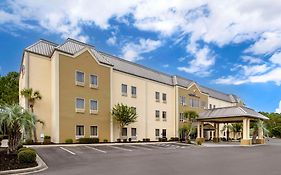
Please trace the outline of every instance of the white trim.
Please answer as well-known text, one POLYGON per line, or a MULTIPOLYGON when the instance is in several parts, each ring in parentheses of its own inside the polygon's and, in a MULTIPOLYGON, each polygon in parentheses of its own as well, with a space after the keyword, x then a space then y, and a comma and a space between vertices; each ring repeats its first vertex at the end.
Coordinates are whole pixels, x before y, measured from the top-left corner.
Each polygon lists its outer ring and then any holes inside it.
POLYGON ((112 83, 113 79, 113 69, 111 66, 110 71, 110 78, 109 76, 110 80, 110 115, 109 113, 110 117, 110 141, 112 142, 114 141, 114 137, 113 130, 114 132, 113 119, 113 115, 112 117, 111 112, 113 105, 113 89, 112 85, 113 87, 113 81, 112 83))
POLYGON ((89 77, 89 87, 95 89, 97 89, 99 85, 99 76, 95 74, 90 74, 89 77), (97 78, 97 85, 95 85, 91 83, 91 76, 96 76, 97 78))
POLYGON ((75 85, 78 86, 83 86, 84 88, 85 84, 85 72, 84 72, 80 70, 76 69, 75 72, 75 85), (77 81, 77 76, 76 78, 77 72, 82 73, 83 73, 84 79, 83 77, 84 82, 81 82, 77 81))
POLYGON ((90 114, 98 114, 99 108, 99 104, 98 100, 93 99, 89 99, 89 110, 90 114), (96 101, 97 103, 97 110, 92 110, 91 107, 91 101, 96 101))
POLYGON ((76 124, 75 126, 75 138, 77 139, 86 137, 85 136, 85 126, 81 124, 76 124), (83 135, 76 135, 77 134, 76 130, 77 132, 77 126, 83 126, 83 135))
POLYGON ((99 127, 97 125, 90 125, 90 138, 98 138, 99 137, 99 133, 98 129, 99 127), (96 126, 97 128, 97 135, 91 135, 91 127, 94 126, 92 127, 96 126))
POLYGON ((85 98, 79 97, 75 97, 75 109, 76 113, 85 113, 85 104, 86 106, 85 102, 85 98), (84 103, 83 107, 84 105, 84 108, 77 108, 77 99, 83 99, 84 103))

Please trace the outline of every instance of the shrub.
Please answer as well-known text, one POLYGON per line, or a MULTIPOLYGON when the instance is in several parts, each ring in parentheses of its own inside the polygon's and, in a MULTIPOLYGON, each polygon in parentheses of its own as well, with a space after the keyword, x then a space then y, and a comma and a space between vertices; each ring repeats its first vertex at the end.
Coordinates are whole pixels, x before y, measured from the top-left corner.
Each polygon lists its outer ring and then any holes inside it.
POLYGON ((21 148, 17 150, 17 154, 18 154, 22 151, 30 150, 36 152, 33 148, 21 147, 23 148, 21 148))
POLYGON ((36 152, 32 150, 28 149, 24 150, 23 150, 18 153, 17 156, 20 163, 34 163, 36 160, 36 152))
POLYGON ((130 138, 127 140, 130 142, 133 140, 130 138))
POLYGON ((163 138, 159 138, 159 141, 162 142, 166 142, 167 140, 167 138, 165 137, 163 138))
POLYGON ((172 137, 168 140, 171 141, 178 141, 181 140, 177 137, 172 137))
POLYGON ((73 139, 67 139, 66 138, 65 143, 70 144, 74 143, 73 142, 73 139))
POLYGON ((99 143, 99 138, 79 138, 78 141, 78 143, 84 144, 99 143))
POLYGON ((121 139, 117 139, 117 142, 120 143, 121 141, 121 139))
POLYGON ((123 142, 127 142, 127 139, 123 139, 123 142))
POLYGON ((103 139, 103 142, 107 143, 109 141, 107 139, 103 139))
POLYGON ((43 143, 46 144, 50 144, 51 142, 51 136, 46 136, 48 135, 44 136, 44 140, 43 143))
POLYGON ((150 142, 150 138, 143 138, 143 142, 150 142))
POLYGON ((197 140, 196 143, 198 145, 202 145, 202 141, 201 140, 197 140))
POLYGON ((26 139, 25 143, 23 144, 27 145, 31 145, 35 143, 34 142, 32 139, 26 139))

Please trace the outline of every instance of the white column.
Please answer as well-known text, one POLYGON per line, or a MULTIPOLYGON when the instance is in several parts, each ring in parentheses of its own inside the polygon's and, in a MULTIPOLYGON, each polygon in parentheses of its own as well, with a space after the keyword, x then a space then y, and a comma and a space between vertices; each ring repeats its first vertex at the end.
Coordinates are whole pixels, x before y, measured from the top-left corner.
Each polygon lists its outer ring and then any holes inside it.
POLYGON ((216 138, 219 138, 220 137, 219 132, 219 123, 217 123, 216 126, 216 138))
POLYGON ((244 118, 243 121, 243 139, 249 139, 249 134, 250 120, 246 118, 244 118))
POLYGON ((264 128, 260 127, 258 129, 258 139, 263 139, 263 129, 264 128))
POLYGON ((204 122, 201 122, 201 138, 204 138, 204 122))
POLYGON ((200 138, 200 122, 197 122, 197 138, 200 138))

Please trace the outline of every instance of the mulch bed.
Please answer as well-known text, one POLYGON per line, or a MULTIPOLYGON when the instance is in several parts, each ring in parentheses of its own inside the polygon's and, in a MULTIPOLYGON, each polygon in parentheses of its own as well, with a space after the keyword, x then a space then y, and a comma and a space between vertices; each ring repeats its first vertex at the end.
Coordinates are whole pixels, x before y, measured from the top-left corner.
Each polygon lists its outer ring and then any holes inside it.
POLYGON ((20 163, 19 162, 17 159, 17 154, 12 154, 12 153, 8 155, 6 151, 6 149, 2 149, 1 147, 0 152, 0 171, 11 170, 17 169, 28 168, 37 166, 37 165, 36 161, 35 163, 24 164, 20 163))

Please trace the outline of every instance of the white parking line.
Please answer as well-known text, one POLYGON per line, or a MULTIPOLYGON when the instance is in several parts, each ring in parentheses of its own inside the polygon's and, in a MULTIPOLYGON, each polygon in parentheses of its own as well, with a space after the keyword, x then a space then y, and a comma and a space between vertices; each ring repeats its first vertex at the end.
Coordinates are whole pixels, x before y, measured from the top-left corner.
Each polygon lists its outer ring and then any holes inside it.
POLYGON ((132 150, 124 148, 116 147, 117 146, 108 145, 108 147, 110 147, 122 150, 127 151, 132 151, 132 150))
POLYGON ((75 155, 77 154, 63 147, 60 147, 61 149, 71 154, 75 155))
POLYGON ((84 146, 86 147, 97 151, 104 153, 108 153, 107 152, 93 147, 88 146, 84 146))
POLYGON ((139 146, 127 145, 126 146, 139 149, 148 150, 153 150, 151 149, 139 146))

